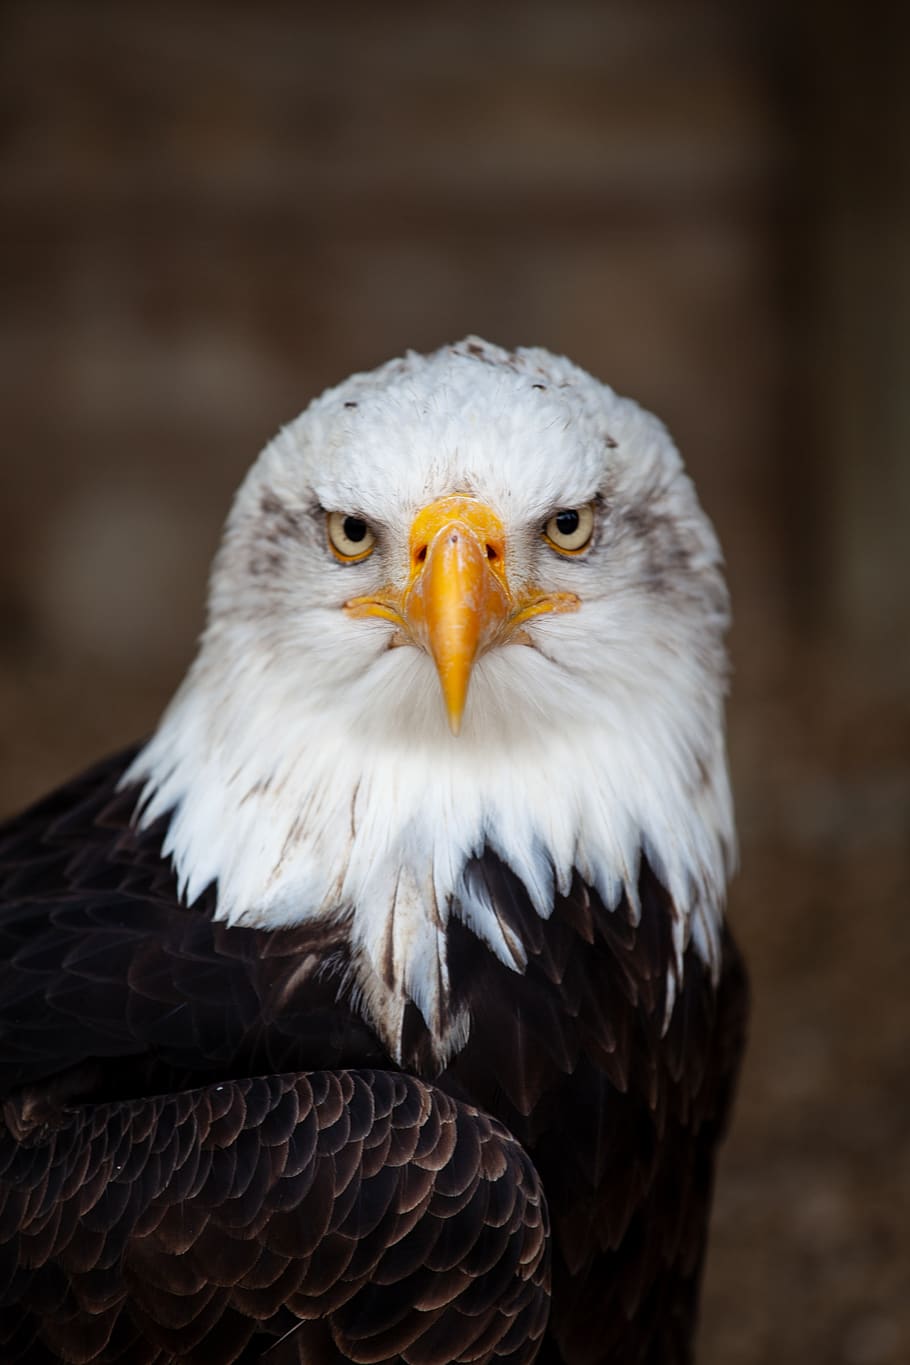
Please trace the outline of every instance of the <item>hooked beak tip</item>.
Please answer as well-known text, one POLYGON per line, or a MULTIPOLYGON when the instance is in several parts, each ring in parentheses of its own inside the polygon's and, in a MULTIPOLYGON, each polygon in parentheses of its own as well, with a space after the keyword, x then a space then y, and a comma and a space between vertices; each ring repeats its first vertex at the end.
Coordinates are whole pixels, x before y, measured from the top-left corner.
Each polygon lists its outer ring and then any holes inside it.
POLYGON ((463 719, 466 707, 471 673, 472 669, 469 662, 466 667, 463 659, 449 661, 448 666, 437 658, 436 663, 442 688, 444 707, 449 729, 453 737, 458 737, 461 732, 463 719))

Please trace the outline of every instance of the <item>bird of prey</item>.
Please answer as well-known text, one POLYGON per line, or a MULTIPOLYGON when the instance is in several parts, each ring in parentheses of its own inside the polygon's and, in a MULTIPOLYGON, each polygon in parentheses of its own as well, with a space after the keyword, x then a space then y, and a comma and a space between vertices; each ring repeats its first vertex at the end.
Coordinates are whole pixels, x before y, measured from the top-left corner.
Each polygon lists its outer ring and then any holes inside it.
POLYGON ((723 735, 728 605, 718 544, 664 426, 565 359, 536 348, 508 351, 471 337, 426 356, 411 353, 323 393, 262 452, 236 496, 212 573, 208 618, 196 659, 150 741, 88 771, 0 829, 0 1353, 3 1362, 147 1365, 160 1362, 540 1362, 673 1365, 690 1359, 717 1141, 725 1124, 744 1033, 745 978, 722 914, 735 843, 723 735))

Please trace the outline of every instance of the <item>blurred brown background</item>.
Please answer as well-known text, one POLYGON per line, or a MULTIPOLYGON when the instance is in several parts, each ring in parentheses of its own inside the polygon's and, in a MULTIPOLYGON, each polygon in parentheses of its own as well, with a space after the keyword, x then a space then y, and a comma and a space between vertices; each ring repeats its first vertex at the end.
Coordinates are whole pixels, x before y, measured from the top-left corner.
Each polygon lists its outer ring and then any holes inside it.
POLYGON ((0 418, 0 813, 12 810, 94 757, 148 731, 190 657, 202 616, 205 572, 234 486, 263 442, 326 384, 409 348, 426 349, 469 333, 563 351, 670 422, 725 543, 737 612, 731 739, 744 863, 731 911, 751 963, 755 993, 753 1037, 733 1133, 724 1155, 703 1312, 702 1365, 900 1365, 910 1359, 910 593, 910 396, 906 360, 910 313, 910 107, 906 7, 665 0, 323 6, 25 0, 0 7, 0 418))

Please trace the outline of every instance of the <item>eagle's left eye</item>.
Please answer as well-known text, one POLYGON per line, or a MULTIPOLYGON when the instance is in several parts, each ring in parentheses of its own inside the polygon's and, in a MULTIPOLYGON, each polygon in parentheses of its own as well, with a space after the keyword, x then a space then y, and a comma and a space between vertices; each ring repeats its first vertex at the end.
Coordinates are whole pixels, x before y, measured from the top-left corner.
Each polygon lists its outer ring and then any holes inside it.
POLYGON ((592 504, 586 504, 580 507, 560 510, 545 523, 544 535, 551 545, 562 553, 570 554, 577 553, 586 548, 592 537, 594 526, 594 509, 592 504))
POLYGON ((335 511, 327 513, 327 532, 330 546, 336 557, 343 562, 349 563, 366 558, 372 551, 375 545, 376 537, 366 521, 354 515, 335 511))

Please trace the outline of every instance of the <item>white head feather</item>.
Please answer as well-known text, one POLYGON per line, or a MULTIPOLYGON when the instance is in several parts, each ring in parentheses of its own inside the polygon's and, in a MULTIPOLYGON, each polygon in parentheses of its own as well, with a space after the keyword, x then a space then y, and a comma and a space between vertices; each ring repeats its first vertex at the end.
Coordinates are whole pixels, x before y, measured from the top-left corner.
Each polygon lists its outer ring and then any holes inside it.
POLYGON ((464 1041, 470 1021, 447 1022, 446 923, 456 913, 510 968, 524 970, 524 952, 464 875, 466 864, 487 845, 520 877, 541 917, 550 915, 554 886, 567 891, 575 868, 611 907, 625 893, 634 907, 642 848, 673 899, 677 976, 688 940, 715 967, 725 884, 735 846, 723 738, 727 604, 718 545, 665 427, 575 366, 538 348, 509 352, 472 338, 426 357, 411 353, 326 392, 264 450, 237 495, 213 570, 208 621, 197 660, 126 780, 144 782, 141 823, 171 813, 166 846, 189 902, 217 881, 217 918, 270 929, 321 917, 348 918, 365 1012, 396 1054, 405 1003, 415 1001, 443 1056, 464 1041), (461 735, 449 731, 433 661, 415 645, 389 649, 395 626, 346 615, 343 603, 408 576, 408 531, 419 508, 455 491, 476 495, 496 512, 505 526, 509 578, 579 595, 578 612, 537 616, 525 626, 526 643, 495 647, 476 661, 461 735), (598 499, 598 525, 590 552, 568 560, 547 547, 540 529, 553 512, 598 499), (377 532, 377 550, 361 563, 339 564, 326 544, 325 513, 333 510, 358 515, 377 532))

